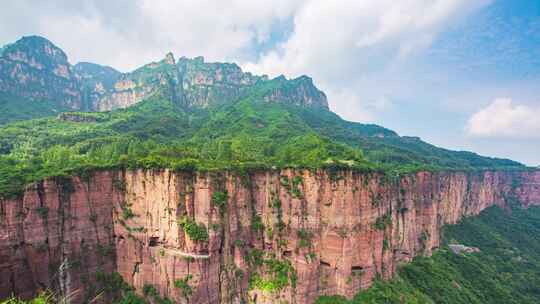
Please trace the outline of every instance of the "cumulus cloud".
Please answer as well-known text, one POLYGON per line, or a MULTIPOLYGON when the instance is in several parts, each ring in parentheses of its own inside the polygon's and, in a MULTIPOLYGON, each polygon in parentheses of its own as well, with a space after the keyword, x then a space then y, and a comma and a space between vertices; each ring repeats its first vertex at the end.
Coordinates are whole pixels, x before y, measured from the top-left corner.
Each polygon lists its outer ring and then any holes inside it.
POLYGON ((171 51, 178 55, 193 56, 203 55, 211 60, 248 60, 259 45, 268 41, 274 28, 279 24, 289 19, 303 1, 299 0, 256 1, 246 0, 221 1, 201 0, 172 1, 168 0, 128 0, 108 1, 104 0, 86 1, 57 0, 51 1, 8 0, 2 2, 2 9, 0 13, 0 41, 6 43, 17 39, 23 35, 40 34, 50 39, 66 51, 72 62, 83 60, 106 64, 125 71, 130 70, 150 61, 160 59, 166 52, 171 51))
POLYGON ((312 0, 299 7, 293 17, 293 31, 289 38, 259 57, 257 61, 244 63, 243 68, 258 73, 263 73, 275 76, 281 74, 291 77, 307 74, 313 77, 318 85, 327 91, 331 107, 339 113, 347 116, 351 113, 358 113, 357 119, 373 120, 379 110, 370 108, 370 101, 404 96, 410 85, 419 89, 418 80, 409 81, 406 75, 410 66, 404 67, 410 58, 419 54, 431 44, 441 32, 477 10, 488 5, 491 1, 481 0, 406 0, 402 1, 386 0, 340 0, 334 1, 312 0), (343 99, 344 93, 349 97, 343 99))
POLYGON ((360 96, 354 89, 341 88, 343 89, 333 89, 331 87, 325 91, 328 96, 332 96, 332 98, 334 105, 339 104, 340 109, 347 109, 340 114, 343 118, 352 121, 360 121, 366 123, 377 123, 377 114, 390 110, 394 107, 394 103, 387 95, 382 95, 377 98, 368 98, 360 96))
POLYGON ((470 135, 478 137, 504 137, 527 138, 540 138, 540 107, 534 107, 516 104, 510 98, 497 98, 491 104, 475 113, 469 120, 466 127, 466 132, 470 135))
POLYGON ((367 0, 339 0, 335 1, 313 0, 301 5, 294 17, 294 31, 290 38, 259 58, 257 62, 244 65, 249 69, 274 75, 281 74, 293 76, 304 73, 319 74, 326 80, 345 78, 360 67, 366 68, 362 72, 375 68, 372 63, 386 64, 392 60, 429 46, 438 33, 450 23, 489 3, 484 0, 436 0, 432 1, 420 0, 408 0, 404 1, 384 0, 375 1, 367 0))

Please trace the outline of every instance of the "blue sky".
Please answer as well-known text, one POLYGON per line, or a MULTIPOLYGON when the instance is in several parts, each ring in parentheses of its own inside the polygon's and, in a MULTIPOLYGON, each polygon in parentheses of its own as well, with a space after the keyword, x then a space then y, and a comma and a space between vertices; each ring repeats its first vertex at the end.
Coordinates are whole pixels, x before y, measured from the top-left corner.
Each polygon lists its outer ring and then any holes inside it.
MULTIPOLYGON (((536 116, 532 126, 509 123, 502 126, 516 131, 508 133, 495 131, 489 134, 480 134, 463 130, 472 116, 494 102, 498 98, 512 99, 512 105, 526 107, 534 115, 539 113, 540 99, 540 1, 525 1, 497 1, 467 17, 462 23, 458 23, 441 33, 429 48, 422 54, 410 61, 412 64, 406 68, 415 80, 420 80, 425 89, 417 88, 414 95, 397 101, 398 105, 413 105, 399 107, 394 111, 385 111, 378 118, 381 123, 408 134, 416 134, 433 143, 449 148, 471 150, 482 154, 513 158, 531 165, 540 165, 540 138, 539 129, 540 117, 536 116)), ((505 113, 496 112, 499 116, 504 117, 505 113)))
POLYGON ((80 1, 58 0, 40 3, 28 0, 6 0, 0 13, 0 43, 12 42, 23 35, 38 34, 46 37, 65 50, 71 62, 88 61, 109 65, 123 71, 129 71, 147 62, 160 59, 170 50, 177 56, 203 56, 212 61, 234 61, 251 72, 294 77, 307 74, 327 93, 331 108, 346 119, 379 124, 395 130, 402 135, 414 135, 445 148, 474 151, 484 155, 512 158, 530 165, 540 165, 540 0, 337 0, 333 1, 319 0, 232 1, 192 0, 179 1, 157 0, 80 1))

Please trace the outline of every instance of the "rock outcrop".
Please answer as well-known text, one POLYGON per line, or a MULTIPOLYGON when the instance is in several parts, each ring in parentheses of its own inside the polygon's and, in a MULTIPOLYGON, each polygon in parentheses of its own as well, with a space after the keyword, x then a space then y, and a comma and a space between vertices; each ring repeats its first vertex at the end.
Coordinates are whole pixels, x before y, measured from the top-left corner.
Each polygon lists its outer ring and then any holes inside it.
POLYGON ((114 172, 98 172, 80 177, 50 179, 30 186, 21 198, 0 200, 0 298, 15 294, 30 297, 39 289, 49 287, 71 296, 71 303, 80 303, 91 297, 106 284, 105 274, 116 272, 139 292, 151 285, 163 296, 185 303, 235 303, 251 300, 257 303, 312 303, 320 294, 339 294, 349 297, 371 284, 376 277, 391 278, 398 264, 407 262, 417 255, 428 255, 440 245, 440 230, 443 225, 455 223, 464 217, 476 215, 489 206, 516 204, 526 207, 540 204, 540 172, 427 173, 423 172, 393 180, 383 175, 327 171, 262 171, 241 175, 229 173, 196 174, 138 170, 114 172))
POLYGON ((476 247, 471 247, 460 244, 449 244, 448 246, 449 248, 453 253, 458 255, 464 253, 475 253, 480 252, 480 249, 476 247))

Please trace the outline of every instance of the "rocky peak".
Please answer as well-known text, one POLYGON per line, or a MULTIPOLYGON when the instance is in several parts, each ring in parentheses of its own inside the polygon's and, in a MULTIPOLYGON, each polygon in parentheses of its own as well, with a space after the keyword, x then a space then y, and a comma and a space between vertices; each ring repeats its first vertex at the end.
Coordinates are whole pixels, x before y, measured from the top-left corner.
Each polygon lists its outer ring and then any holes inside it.
POLYGON ((259 76, 243 71, 236 63, 206 62, 203 56, 192 58, 181 57, 177 61, 172 53, 168 52, 162 60, 147 64, 129 73, 121 73, 109 67, 83 62, 73 66, 69 64, 66 54, 47 39, 37 36, 28 36, 0 49, 0 93, 6 93, 34 100, 47 100, 77 110, 101 111, 127 107, 146 99, 157 92, 164 89, 168 91, 175 101, 180 102, 187 107, 205 107, 235 101, 255 92, 267 102, 277 102, 328 109, 326 95, 316 88, 311 78, 304 76, 289 80, 282 76, 271 80, 265 75, 259 76))
POLYGON ((84 108, 80 110, 94 110, 98 108, 93 105, 93 101, 98 100, 100 95, 113 89, 114 85, 122 74, 118 71, 111 67, 99 65, 93 63, 81 62, 73 66, 73 70, 80 83, 80 89, 83 93, 84 99, 84 108))
POLYGON ((180 72, 184 74, 186 80, 197 82, 203 78, 209 78, 208 83, 226 83, 232 85, 251 85, 256 83, 261 80, 266 80, 266 77, 255 76, 248 72, 244 72, 236 63, 210 62, 205 62, 204 57, 200 56, 192 59, 181 57, 178 62, 180 72))
POLYGON ((80 87, 64 52, 48 40, 38 36, 28 36, 20 39, 14 43, 5 46, 2 50, 0 58, 0 92, 36 101, 49 101, 58 106, 81 110, 81 96, 80 87))
POLYGON ((170 53, 167 53, 165 59, 164 58, 165 63, 173 65, 176 64, 174 56, 172 52, 168 52, 170 53))
POLYGON ((69 66, 66 54, 63 51, 48 40, 39 36, 26 36, 11 44, 5 46, 2 52, 2 57, 5 59, 17 62, 23 62, 35 68, 40 69, 48 68, 53 69, 59 66, 59 65, 67 67, 69 66))
POLYGON ((273 89, 271 89, 269 93, 265 95, 264 100, 270 102, 279 102, 297 105, 300 106, 317 108, 328 109, 328 104, 326 95, 315 86, 311 78, 304 75, 294 79, 289 80, 282 75, 281 75, 271 80, 274 84, 273 89))
POLYGON ((202 56, 198 56, 194 58, 193 57, 193 62, 200 64, 203 64, 204 62, 204 57, 202 56))
POLYGON ((187 106, 206 107, 217 104, 233 101, 237 99, 255 85, 267 79, 265 77, 255 76, 250 73, 243 72, 239 66, 233 63, 206 62, 202 56, 191 59, 182 56, 177 63, 179 74, 181 78, 181 85, 185 99, 184 100, 187 106))
POLYGON ((85 62, 81 62, 73 66, 73 70, 79 78, 84 79, 98 79, 105 82, 115 81, 122 73, 113 68, 108 66, 104 66, 92 63, 85 62))

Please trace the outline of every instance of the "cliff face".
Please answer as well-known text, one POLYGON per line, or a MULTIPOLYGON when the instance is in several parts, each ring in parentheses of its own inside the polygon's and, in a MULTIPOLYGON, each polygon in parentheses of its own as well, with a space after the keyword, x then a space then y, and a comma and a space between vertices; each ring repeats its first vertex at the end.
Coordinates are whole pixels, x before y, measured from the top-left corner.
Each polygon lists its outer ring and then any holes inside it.
POLYGON ((15 43, 4 47, 0 53, 0 92, 33 100, 36 102, 53 101, 59 106, 75 109, 80 109, 82 105, 82 97, 76 75, 74 73, 71 66, 67 61, 67 57, 63 51, 44 38, 32 36, 33 37, 24 37, 15 43))
POLYGON ((322 294, 341 294, 349 297, 370 285, 376 276, 390 278, 399 264, 421 254, 428 255, 439 246, 441 225, 455 223, 465 216, 471 216, 494 204, 505 206, 512 200, 526 207, 540 204, 540 172, 487 172, 480 174, 448 173, 420 173, 392 181, 381 175, 344 172, 306 171, 258 172, 243 176, 226 174, 195 175, 165 171, 98 172, 84 178, 52 179, 29 187, 21 199, 2 200, 0 207, 0 298, 15 294, 30 296, 38 289, 50 286, 72 297, 72 303, 79 303, 89 298, 105 285, 103 276, 115 270, 141 293, 144 285, 152 284, 160 294, 182 303, 189 299, 189 303, 236 303, 250 299, 258 303, 275 303, 280 300, 292 303, 310 303, 322 294))

